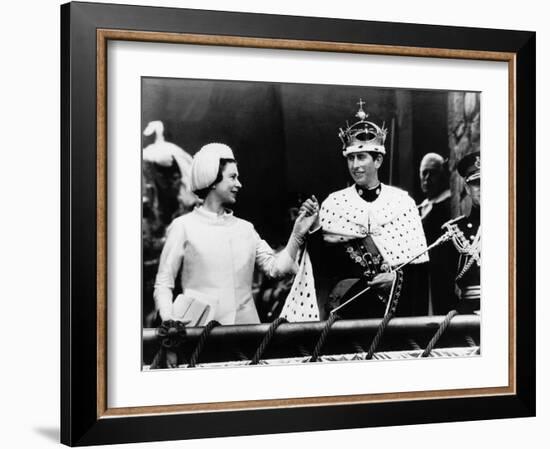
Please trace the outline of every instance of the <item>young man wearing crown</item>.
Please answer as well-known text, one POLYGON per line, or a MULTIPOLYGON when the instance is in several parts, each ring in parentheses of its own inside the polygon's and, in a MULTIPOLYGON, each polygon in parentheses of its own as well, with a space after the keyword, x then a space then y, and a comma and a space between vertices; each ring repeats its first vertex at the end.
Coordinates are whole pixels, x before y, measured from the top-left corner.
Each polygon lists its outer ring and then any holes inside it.
MULTIPOLYGON (((384 145, 387 130, 371 121, 367 121, 368 116, 363 109, 364 102, 360 101, 356 116, 359 120, 352 125, 340 130, 339 136, 343 143, 343 155, 346 159, 349 173, 355 184, 330 194, 321 205, 318 223, 308 240, 308 250, 311 258, 319 303, 325 306, 325 311, 335 311, 343 318, 366 318, 383 316, 389 309, 388 302, 393 303, 395 295, 402 294, 396 309, 397 316, 427 315, 427 298, 418 301, 418 293, 413 284, 418 277, 414 272, 428 261, 426 241, 417 207, 406 191, 381 183, 378 174, 386 153, 384 145)), ((315 201, 308 200, 302 207, 312 214, 319 209, 315 201)))

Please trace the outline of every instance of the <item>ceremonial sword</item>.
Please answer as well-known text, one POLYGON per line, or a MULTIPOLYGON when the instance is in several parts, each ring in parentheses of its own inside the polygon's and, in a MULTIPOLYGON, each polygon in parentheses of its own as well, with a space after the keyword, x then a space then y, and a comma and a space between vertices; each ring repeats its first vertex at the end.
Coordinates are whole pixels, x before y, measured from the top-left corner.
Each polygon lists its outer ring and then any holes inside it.
MULTIPOLYGON (((426 248, 405 262, 393 269, 388 272, 392 273, 401 269, 412 262, 425 253, 458 235, 461 232, 455 224, 455 223, 464 218, 464 214, 458 217, 450 220, 442 225, 441 228, 447 230, 439 238, 426 248)), ((372 286, 369 286, 364 289, 331 311, 330 314, 333 314, 347 305, 372 288, 372 286)), ((391 301, 388 299, 384 315, 384 316, 389 312, 391 301)), ((393 291, 393 284, 392 289, 393 291)), ((390 296, 391 298, 391 291, 390 296)))

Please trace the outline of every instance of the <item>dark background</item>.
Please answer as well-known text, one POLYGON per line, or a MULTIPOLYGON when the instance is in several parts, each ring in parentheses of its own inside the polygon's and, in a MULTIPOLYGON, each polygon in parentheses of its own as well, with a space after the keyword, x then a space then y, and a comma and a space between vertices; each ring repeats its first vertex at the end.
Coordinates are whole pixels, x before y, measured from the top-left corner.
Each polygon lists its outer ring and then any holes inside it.
MULTIPOLYGON (((287 208, 314 193, 321 202, 330 192, 346 187, 350 181, 338 133, 339 128, 355 122, 359 98, 366 102, 364 108, 370 119, 381 126, 384 121, 388 132, 386 144, 387 155, 380 172, 381 181, 404 188, 418 203, 422 198, 418 178, 418 170, 421 158, 426 152, 437 152, 444 157, 449 157, 447 122, 449 92, 445 91, 300 84, 153 78, 142 78, 142 131, 151 120, 160 120, 164 123, 166 140, 176 144, 192 155, 209 142, 222 142, 231 146, 238 161, 243 186, 235 210, 236 215, 253 222, 260 235, 274 246, 286 240, 289 224, 287 208)), ((143 148, 155 138, 143 136, 143 148)))

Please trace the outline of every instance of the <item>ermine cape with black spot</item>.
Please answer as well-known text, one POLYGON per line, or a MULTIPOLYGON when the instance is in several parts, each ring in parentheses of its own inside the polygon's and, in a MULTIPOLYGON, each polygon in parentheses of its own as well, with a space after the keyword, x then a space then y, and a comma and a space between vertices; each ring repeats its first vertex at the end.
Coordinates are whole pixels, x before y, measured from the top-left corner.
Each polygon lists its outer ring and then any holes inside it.
MULTIPOLYGON (((320 221, 324 240, 330 243, 343 243, 366 236, 369 231, 372 239, 386 262, 394 268, 403 263, 408 262, 416 256, 427 249, 426 241, 417 207, 411 197, 403 190, 382 184, 379 197, 371 203, 364 201, 353 186, 333 193, 321 204, 320 221)), ((319 313, 312 267, 308 252, 306 249, 300 257, 299 269, 280 315, 290 321, 315 321, 319 319, 319 313)), ((428 262, 427 252, 410 262, 415 264, 428 262)))
MULTIPOLYGON (((417 207, 408 193, 398 188, 382 184, 379 197, 374 201, 369 203, 363 200, 354 186, 332 193, 322 204, 320 212, 320 223, 325 241, 329 243, 343 243, 370 235, 385 261, 393 268, 403 263, 408 262, 427 248, 426 241, 417 207)), ((415 264, 427 262, 428 256, 427 252, 410 262, 415 264)))
POLYGON ((312 267, 308 252, 305 249, 298 258, 299 262, 299 267, 295 277, 290 291, 285 301, 285 303, 281 311, 280 316, 290 322, 296 322, 319 321, 320 316, 316 293, 312 267))

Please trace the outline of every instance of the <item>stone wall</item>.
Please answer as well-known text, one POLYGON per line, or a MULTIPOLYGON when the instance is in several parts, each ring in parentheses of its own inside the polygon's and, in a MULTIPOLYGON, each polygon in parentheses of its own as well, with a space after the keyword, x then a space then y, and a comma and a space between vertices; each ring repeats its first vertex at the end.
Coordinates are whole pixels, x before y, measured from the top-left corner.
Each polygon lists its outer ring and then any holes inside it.
POLYGON ((480 151, 480 94, 473 92, 450 92, 448 98, 448 137, 450 153, 449 160, 451 195, 451 210, 452 216, 456 216, 469 213, 471 206, 468 196, 464 196, 464 182, 456 170, 456 163, 465 155, 475 151, 480 151))

